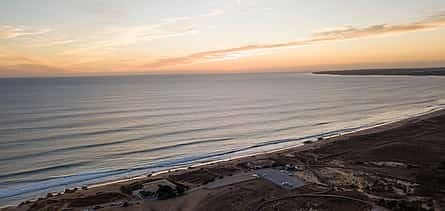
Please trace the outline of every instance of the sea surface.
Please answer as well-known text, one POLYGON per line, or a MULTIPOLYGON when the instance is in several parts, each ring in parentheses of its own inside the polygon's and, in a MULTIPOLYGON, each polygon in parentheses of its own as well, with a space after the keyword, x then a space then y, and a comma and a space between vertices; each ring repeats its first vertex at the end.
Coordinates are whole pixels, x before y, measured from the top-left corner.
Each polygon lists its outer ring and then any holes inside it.
POLYGON ((387 123, 438 109, 445 106, 445 77, 379 76, 343 76, 315 75, 307 73, 277 73, 269 74, 185 75, 165 75, 96 77, 0 79, 0 206, 16 203, 21 200, 44 195, 50 191, 61 191, 68 187, 74 187, 136 176, 141 174, 194 164, 254 154, 298 145, 307 140, 346 133, 387 123))

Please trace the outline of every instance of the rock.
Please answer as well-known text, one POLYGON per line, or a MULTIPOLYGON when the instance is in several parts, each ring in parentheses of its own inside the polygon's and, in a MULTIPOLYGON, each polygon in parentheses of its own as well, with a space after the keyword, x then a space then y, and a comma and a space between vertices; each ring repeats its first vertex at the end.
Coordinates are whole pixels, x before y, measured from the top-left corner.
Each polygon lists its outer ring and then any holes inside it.
POLYGON ((73 193, 77 191, 79 189, 77 188, 69 189, 68 187, 67 190, 66 188, 64 192, 67 193, 73 193))
POLYGON ((103 208, 102 206, 97 205, 92 208, 95 210, 97 210, 103 208))
POLYGON ((157 198, 161 200, 165 200, 167 199, 176 197, 177 195, 175 190, 169 186, 165 185, 159 185, 158 189, 156 193, 157 194, 157 198))
POLYGON ((144 197, 150 197, 154 195, 155 193, 149 191, 141 190, 143 191, 139 191, 139 194, 144 197))

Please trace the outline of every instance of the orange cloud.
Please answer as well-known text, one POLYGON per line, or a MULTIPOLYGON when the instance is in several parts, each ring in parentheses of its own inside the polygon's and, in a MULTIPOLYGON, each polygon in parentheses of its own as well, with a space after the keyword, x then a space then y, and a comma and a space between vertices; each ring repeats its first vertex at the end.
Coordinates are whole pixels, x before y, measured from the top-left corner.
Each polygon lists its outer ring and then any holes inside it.
POLYGON ((10 77, 28 75, 26 76, 35 75, 37 76, 42 75, 50 75, 59 74, 62 69, 40 64, 16 64, 18 65, 13 65, 4 67, 0 67, 0 71, 2 76, 8 76, 10 77), (32 72, 28 71, 30 70, 34 70, 32 72))
POLYGON ((293 46, 302 46, 310 43, 307 41, 295 41, 297 42, 281 43, 276 44, 256 45, 250 45, 234 48, 224 49, 220 50, 208 51, 200 52, 181 57, 176 57, 161 59, 149 64, 143 66, 145 67, 156 68, 171 65, 183 64, 199 62, 205 62, 223 60, 232 58, 236 58, 243 57, 243 55, 251 55, 247 53, 258 50, 278 48, 293 46))
POLYGON ((20 52, 11 51, 11 50, 0 49, 0 76, 16 76, 23 75, 27 73, 37 74, 53 74, 59 72, 64 69, 57 67, 44 59, 26 55, 24 55, 20 52))
POLYGON ((239 47, 224 49, 199 52, 179 57, 163 58, 157 60, 151 63, 142 66, 146 68, 159 68, 167 66, 171 66, 185 64, 201 63, 215 61, 238 58, 246 56, 252 56, 256 53, 249 53, 249 52, 280 48, 304 46, 326 41, 344 40, 393 34, 411 32, 429 29, 434 29, 445 26, 445 13, 436 15, 424 20, 408 24, 391 25, 385 24, 373 25, 365 27, 351 27, 353 26, 337 29, 325 30, 320 32, 314 33, 310 39, 305 40, 271 44, 266 44, 248 45, 239 47))
MULTIPOLYGON (((0 75, 10 74, 24 72, 55 73, 70 70, 74 73, 96 72, 100 69, 110 71, 147 71, 168 70, 168 68, 179 65, 186 68, 190 65, 200 64, 202 66, 211 67, 208 63, 227 60, 236 60, 242 62, 239 58, 250 57, 261 54, 269 53, 271 49, 276 49, 305 46, 339 40, 359 39, 364 37, 387 36, 402 33, 441 28, 445 26, 445 13, 433 16, 423 20, 406 24, 398 24, 394 25, 382 24, 360 27, 348 27, 325 30, 315 33, 307 39, 269 44, 255 44, 223 49, 197 52, 182 56, 161 58, 149 63, 140 60, 140 57, 133 57, 131 61, 119 61, 119 54, 113 55, 111 50, 120 48, 137 42, 185 35, 197 31, 196 25, 191 19, 223 14, 221 10, 214 10, 204 15, 192 17, 183 17, 172 19, 165 19, 154 25, 131 26, 120 28, 114 28, 92 37, 87 40, 61 39, 39 42, 34 42, 37 36, 32 38, 33 42, 41 46, 70 44, 70 48, 64 48, 58 57, 47 58, 42 54, 31 54, 36 56, 26 57, 26 51, 13 53, 14 49, 0 49, 0 75)), ((22 36, 43 34, 49 32, 49 28, 40 30, 0 25, 0 39, 10 39, 22 36)), ((296 56, 292 54, 294 62, 296 56)))
POLYGON ((436 28, 440 27, 445 26, 445 13, 443 13, 429 18, 425 20, 408 24, 392 25, 385 24, 373 25, 365 27, 352 27, 352 26, 336 29, 327 30, 316 33, 313 35, 314 41, 334 40, 349 39, 365 37, 372 36, 392 34, 409 32, 436 28))

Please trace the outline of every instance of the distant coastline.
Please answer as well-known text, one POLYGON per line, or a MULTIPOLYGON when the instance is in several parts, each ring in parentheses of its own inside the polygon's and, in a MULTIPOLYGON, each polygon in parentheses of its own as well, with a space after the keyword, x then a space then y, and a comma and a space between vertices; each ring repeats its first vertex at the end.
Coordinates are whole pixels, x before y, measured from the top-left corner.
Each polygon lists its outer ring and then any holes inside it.
POLYGON ((437 68, 403 68, 381 69, 366 69, 348 70, 328 71, 324 71, 312 72, 315 74, 319 74, 342 75, 396 75, 419 76, 445 76, 445 67, 439 67, 437 68))

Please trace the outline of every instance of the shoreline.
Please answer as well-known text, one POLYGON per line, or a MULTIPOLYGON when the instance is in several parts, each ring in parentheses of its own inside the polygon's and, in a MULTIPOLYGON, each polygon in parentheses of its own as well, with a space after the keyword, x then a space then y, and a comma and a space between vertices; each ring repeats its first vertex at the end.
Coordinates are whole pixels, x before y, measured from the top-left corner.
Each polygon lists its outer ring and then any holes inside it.
MULTIPOLYGON (((65 185, 64 190, 68 189, 85 187, 92 188, 115 184, 118 183, 129 182, 143 178, 148 174, 155 176, 156 175, 160 175, 176 171, 185 170, 189 168, 196 168, 208 165, 217 164, 223 162, 229 162, 235 160, 259 156, 266 156, 270 154, 279 153, 288 150, 295 150, 296 148, 305 147, 305 142, 312 142, 312 144, 333 140, 344 137, 348 137, 355 134, 359 135, 363 132, 370 131, 381 128, 386 131, 386 127, 395 123, 421 117, 445 109, 441 106, 437 106, 424 111, 413 114, 407 115, 407 117, 403 117, 401 116, 395 120, 381 123, 356 127, 358 129, 348 128, 343 128, 318 134, 300 137, 293 139, 296 143, 291 146, 287 146, 276 149, 273 149, 269 151, 264 151, 216 160, 197 162, 194 164, 185 164, 174 167, 168 167, 163 170, 140 173, 134 176, 95 182, 88 184, 89 185, 75 186, 65 185), (342 132, 346 130, 352 130, 347 132, 342 132)), ((18 200, 11 200, 15 202, 8 205, 0 206, 0 209, 11 206, 16 206, 18 203, 29 200, 34 200, 45 195, 47 193, 52 193, 59 194, 63 193, 63 190, 55 192, 53 191, 42 191, 44 194, 36 195, 36 196, 18 200)))
MULTIPOLYGON (((242 163, 247 163, 259 160, 266 159, 280 155, 294 153, 317 150, 329 145, 333 143, 337 143, 342 140, 347 140, 356 137, 371 135, 393 130, 410 124, 445 115, 445 109, 440 109, 436 110, 432 110, 415 116, 373 127, 345 134, 312 142, 290 147, 283 149, 279 149, 268 152, 261 153, 222 160, 201 163, 189 166, 171 169, 149 174, 149 177, 145 174, 131 178, 105 182, 89 185, 86 191, 90 190, 90 192, 108 192, 110 189, 115 191, 123 186, 144 181, 148 178, 154 179, 175 177, 175 175, 185 175, 198 169, 222 169, 226 166, 236 166, 242 163)), ((13 207, 3 207, 2 210, 8 210, 23 207, 21 206, 13 207)), ((43 199, 38 199, 37 201, 25 203, 25 205, 41 201, 44 201, 53 196, 43 199)), ((63 198, 67 193, 63 194, 59 193, 53 193, 50 195, 57 195, 63 198)), ((203 185, 198 185, 190 188, 200 188, 203 185)), ((74 191, 78 193, 83 191, 74 191)), ((76 196, 77 198, 81 196, 76 196)))
POLYGON ((358 135, 363 135, 385 131, 393 128, 398 127, 410 121, 415 120, 421 120, 427 118, 433 117, 440 114, 445 113, 445 108, 435 108, 428 111, 422 112, 413 116, 379 124, 355 130, 355 131, 323 137, 321 136, 322 140, 317 140, 317 138, 301 138, 302 143, 297 143, 297 146, 291 146, 283 148, 273 150, 265 152, 261 152, 229 158, 218 160, 199 163, 183 166, 185 167, 175 167, 163 170, 156 172, 147 173, 128 178, 114 180, 95 183, 85 186, 88 187, 99 187, 107 185, 112 184, 123 182, 127 182, 132 180, 136 180, 146 176, 148 174, 155 176, 164 174, 169 173, 173 171, 185 170, 191 167, 194 168, 202 167, 208 165, 217 164, 221 162, 228 162, 240 159, 259 156, 266 156, 269 154, 282 153, 288 150, 294 150, 297 148, 304 147, 306 144, 304 142, 308 141, 314 144, 321 142, 337 141, 337 139, 347 138, 348 137, 358 135))

